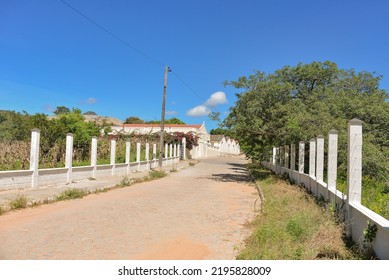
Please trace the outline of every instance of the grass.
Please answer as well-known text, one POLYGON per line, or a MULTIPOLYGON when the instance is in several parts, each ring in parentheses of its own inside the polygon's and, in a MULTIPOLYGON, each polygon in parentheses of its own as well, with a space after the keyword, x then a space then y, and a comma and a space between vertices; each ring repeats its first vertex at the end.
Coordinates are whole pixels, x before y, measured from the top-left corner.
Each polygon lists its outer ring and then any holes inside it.
POLYGON ((150 171, 147 177, 148 177, 149 180, 153 180, 165 177, 166 176, 168 175, 163 171, 160 171, 156 170, 154 171, 150 171))
POLYGON ((190 161, 189 163, 189 167, 190 165, 191 167, 196 165, 198 162, 196 161, 190 161))
POLYGON ((27 207, 28 205, 28 200, 26 195, 24 194, 18 193, 15 199, 14 199, 9 202, 9 207, 10 205, 11 210, 23 209, 27 207))
POLYGON ((307 260, 318 259, 357 259, 361 257, 347 247, 344 241, 344 228, 341 224, 337 224, 330 210, 318 205, 313 197, 308 194, 296 185, 292 185, 280 179, 266 170, 261 169, 258 165, 250 164, 249 167, 257 183, 260 187, 264 195, 265 199, 263 203, 263 213, 259 215, 252 225, 254 229, 252 234, 246 241, 246 246, 240 253, 237 258, 240 259, 298 260, 303 259, 307 260))
POLYGON ((85 196, 90 193, 87 190, 83 189, 74 188, 70 188, 62 192, 58 195, 56 196, 55 200, 58 201, 69 200, 73 199, 77 199, 81 198, 85 196))

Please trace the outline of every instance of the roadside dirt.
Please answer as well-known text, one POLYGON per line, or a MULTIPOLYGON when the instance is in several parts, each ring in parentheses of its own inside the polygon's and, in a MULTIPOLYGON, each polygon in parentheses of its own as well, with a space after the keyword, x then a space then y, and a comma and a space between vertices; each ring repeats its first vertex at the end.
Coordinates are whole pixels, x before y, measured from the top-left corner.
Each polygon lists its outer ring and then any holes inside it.
POLYGON ((11 212, 0 217, 0 259, 159 259, 233 259, 249 231, 244 225, 254 219, 253 203, 259 196, 253 184, 249 183, 250 178, 244 167, 245 159, 237 156, 203 160, 194 167, 190 167, 161 179, 103 193, 88 196, 82 199, 60 202, 35 208, 11 212))

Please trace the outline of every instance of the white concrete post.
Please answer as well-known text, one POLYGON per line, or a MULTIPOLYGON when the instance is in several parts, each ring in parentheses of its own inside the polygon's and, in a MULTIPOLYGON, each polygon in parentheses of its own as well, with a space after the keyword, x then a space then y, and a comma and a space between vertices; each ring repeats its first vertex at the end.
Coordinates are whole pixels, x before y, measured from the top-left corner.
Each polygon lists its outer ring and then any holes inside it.
MULTIPOLYGON (((328 142, 328 178, 327 182, 328 190, 333 192, 335 195, 336 193, 337 169, 337 164, 338 142, 338 131, 336 130, 331 130, 329 131, 328 142)), ((329 193, 328 196, 329 198, 329 193)))
POLYGON ((303 174, 304 172, 304 167, 305 151, 305 143, 302 141, 300 141, 299 144, 299 173, 303 174))
POLYGON ((138 163, 137 168, 138 172, 140 169, 141 153, 141 143, 137 143, 136 150, 136 162, 138 163))
POLYGON ((186 139, 187 138, 183 137, 182 142, 183 156, 183 160, 186 160, 186 139))
POLYGON ((131 148, 131 144, 128 140, 126 143, 126 149, 125 162, 127 165, 126 174, 128 175, 130 172, 130 160, 131 148))
POLYGON ((157 144, 153 144, 153 160, 156 160, 157 148, 157 144))
POLYGON ((177 162, 179 162, 180 158, 181 144, 177 144, 177 149, 178 153, 177 157, 178 156, 177 162))
POLYGON ((116 174, 115 173, 116 154, 116 141, 117 140, 113 139, 111 141, 110 161, 110 165, 112 165, 112 175, 116 174))
POLYGON ((69 184, 72 182, 72 169, 73 151, 73 135, 72 133, 68 133, 66 137, 66 144, 65 163, 65 168, 67 168, 68 169, 66 183, 69 184))
POLYGON ((173 144, 170 144, 169 148, 169 152, 170 164, 173 164, 173 158, 172 160, 173 154, 173 144))
POLYGON ((146 169, 149 169, 150 168, 149 163, 149 154, 150 150, 149 143, 146 143, 145 146, 145 155, 146 165, 146 169))
POLYGON ((316 180, 320 182, 323 182, 324 164, 324 137, 320 135, 318 136, 317 137, 317 149, 316 166, 316 180))
POLYGON ((145 160, 148 161, 149 161, 149 151, 150 153, 149 143, 146 143, 145 146, 145 160))
POLYGON ((277 153, 277 148, 275 147, 273 147, 273 151, 272 164, 275 165, 276 165, 277 153))
POLYGON ((285 145, 284 148, 285 152, 285 156, 284 167, 288 169, 289 167, 289 145, 285 145))
POLYGON ((168 158, 168 145, 166 142, 165 147, 165 158, 168 158))
POLYGON ((173 146, 173 156, 176 157, 177 155, 177 146, 175 143, 173 146))
POLYGON ((292 170, 296 170, 296 148, 295 144, 291 144, 290 162, 290 169, 292 170))
POLYGON ((139 162, 141 161, 141 143, 137 143, 136 150, 136 162, 140 163, 139 162))
POLYGON ((91 154, 91 166, 93 167, 92 174, 92 178, 96 178, 97 162, 97 146, 98 148, 97 141, 97 137, 92 137, 91 154))
POLYGON ((31 134, 31 138, 30 159, 30 170, 32 170, 33 171, 32 176, 31 187, 34 188, 38 187, 39 183, 39 157, 40 137, 40 130, 38 129, 33 129, 31 134))
POLYGON ((309 160, 309 173, 310 177, 315 178, 315 172, 316 154, 316 141, 315 139, 311 139, 310 142, 309 160))
POLYGON ((363 121, 356 119, 352 119, 348 125, 348 161, 347 184, 348 193, 347 196, 347 200, 348 204, 361 204, 362 178, 362 127, 363 121))

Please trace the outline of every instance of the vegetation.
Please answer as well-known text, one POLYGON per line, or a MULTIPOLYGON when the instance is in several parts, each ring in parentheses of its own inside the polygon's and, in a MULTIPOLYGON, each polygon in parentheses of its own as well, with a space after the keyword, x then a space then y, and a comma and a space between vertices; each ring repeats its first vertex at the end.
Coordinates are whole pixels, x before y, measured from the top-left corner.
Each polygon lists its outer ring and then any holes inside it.
MULTIPOLYGON (((79 109, 73 109, 68 111, 66 107, 61 106, 56 109, 57 117, 51 118, 43 114, 30 115, 25 112, 20 113, 11 111, 0 111, 0 170, 24 170, 29 169, 31 129, 36 128, 41 130, 40 147, 40 157, 39 168, 51 168, 64 167, 66 142, 66 135, 72 132, 74 139, 73 166, 84 166, 90 164, 91 152, 91 139, 94 135, 98 137, 98 164, 110 164, 110 141, 114 136, 117 141, 116 163, 125 163, 126 140, 131 142, 131 162, 135 161, 136 153, 136 143, 141 143, 143 149, 146 142, 150 144, 150 148, 153 144, 159 144, 159 133, 144 135, 121 135, 111 136, 106 134, 102 135, 101 130, 108 132, 107 124, 100 124, 84 121, 84 117, 79 109)), ((197 145, 197 137, 192 133, 185 134, 181 133, 170 134, 165 133, 165 143, 172 144, 176 144, 181 142, 183 137, 187 137, 187 147, 191 149, 193 146, 197 145)), ((145 155, 143 151, 141 154, 141 160, 145 160, 145 155)), ((152 148, 151 148, 149 158, 152 159, 152 148)), ((177 122, 178 119, 172 118, 173 122, 177 122)))
POLYGON ((11 200, 9 203, 10 208, 13 210, 19 209, 23 209, 27 207, 28 205, 28 200, 26 195, 24 194, 18 193, 15 199, 11 200))
POLYGON ((124 122, 126 124, 143 124, 146 122, 138 117, 132 116, 127 118, 126 119, 124 122))
MULTIPOLYGON (((173 117, 174 118, 166 119, 164 123, 167 124, 184 124, 186 123, 177 118, 173 117)), ((148 121, 145 123, 152 124, 159 124, 162 122, 158 120, 154 120, 156 121, 148 121)))
POLYGON ((81 198, 87 195, 88 193, 89 192, 85 189, 74 188, 70 188, 57 195, 55 199, 57 201, 59 201, 68 200, 81 198))
POLYGON ((326 135, 330 129, 337 129, 339 133, 338 180, 341 185, 346 180, 347 160, 347 126, 350 119, 357 118, 363 121, 363 183, 364 189, 362 199, 363 204, 384 216, 389 217, 389 137, 389 94, 384 90, 380 89, 380 81, 382 77, 373 73, 339 69, 335 63, 327 61, 308 64, 299 64, 293 67, 287 66, 268 74, 258 71, 247 77, 241 77, 236 81, 228 81, 224 83, 239 90, 236 103, 231 109, 229 115, 223 122, 224 127, 231 129, 238 138, 241 148, 249 158, 256 160, 267 160, 272 147, 303 141, 307 143, 310 139, 320 135, 326 135))
MULTIPOLYGON (((146 121, 140 118, 135 116, 127 117, 124 123, 127 124, 160 124, 161 122, 160 120, 146 121)), ((167 119, 165 120, 165 124, 184 124, 186 123, 177 118, 173 117, 174 118, 167 119)))
POLYGON ((301 189, 294 185, 293 186, 278 178, 269 171, 262 169, 256 164, 251 164, 249 167, 257 183, 260 187, 264 195, 265 199, 262 206, 264 211, 254 222, 252 226, 254 227, 252 235, 246 241, 246 247, 238 254, 238 259, 268 259, 272 260, 283 259, 303 259, 307 260, 314 259, 353 259, 362 257, 355 247, 351 248, 347 248, 343 239, 343 225, 337 224, 331 212, 316 203, 314 198, 301 189))

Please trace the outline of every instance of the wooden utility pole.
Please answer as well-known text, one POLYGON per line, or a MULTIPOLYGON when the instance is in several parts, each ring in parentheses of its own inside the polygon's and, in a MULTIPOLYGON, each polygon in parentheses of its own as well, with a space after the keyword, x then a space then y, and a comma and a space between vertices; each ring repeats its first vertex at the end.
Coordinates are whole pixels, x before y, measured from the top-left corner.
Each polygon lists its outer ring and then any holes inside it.
POLYGON ((163 96, 162 105, 161 124, 160 140, 159 151, 159 168, 161 171, 162 167, 163 152, 164 140, 164 128, 165 116, 166 98, 167 80, 168 72, 171 72, 171 69, 167 66, 165 67, 164 76, 164 81, 163 96))

